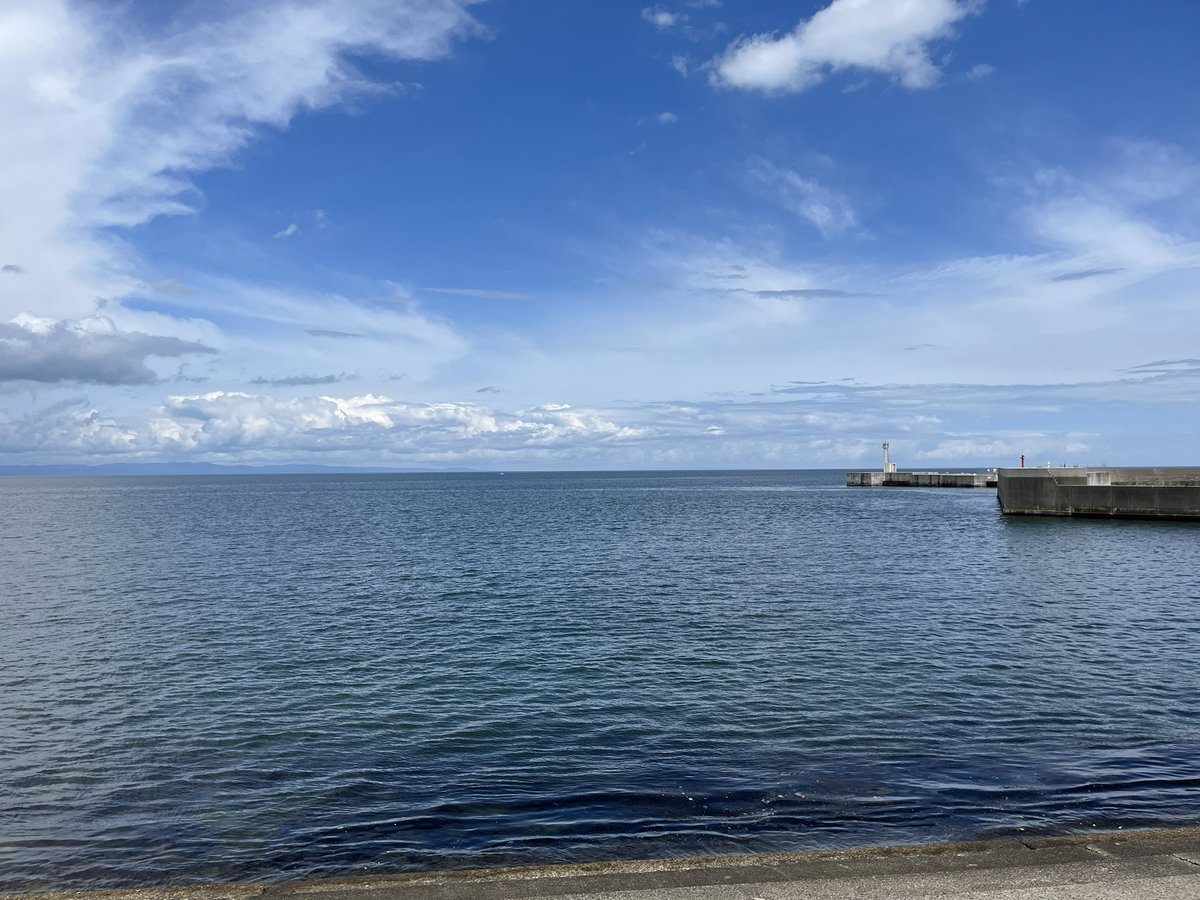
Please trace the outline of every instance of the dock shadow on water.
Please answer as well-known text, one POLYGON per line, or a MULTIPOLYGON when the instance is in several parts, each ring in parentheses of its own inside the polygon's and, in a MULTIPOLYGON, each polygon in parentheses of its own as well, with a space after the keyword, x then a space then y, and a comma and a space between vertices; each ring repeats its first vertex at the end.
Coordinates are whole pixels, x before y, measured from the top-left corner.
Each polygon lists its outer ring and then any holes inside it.
POLYGON ((559 861, 822 848, 1200 822, 1200 668, 1200 525, 1000 518, 993 491, 845 489, 843 472, 737 473, 18 479, 0 480, 0 593, 6 618, 0 645, 0 889, 76 888, 296 877, 559 861))

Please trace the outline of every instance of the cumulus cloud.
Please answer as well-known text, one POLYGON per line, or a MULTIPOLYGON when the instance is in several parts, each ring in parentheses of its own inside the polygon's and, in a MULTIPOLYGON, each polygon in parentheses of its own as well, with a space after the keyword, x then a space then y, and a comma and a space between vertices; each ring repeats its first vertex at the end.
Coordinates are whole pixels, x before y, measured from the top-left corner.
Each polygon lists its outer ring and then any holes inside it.
POLYGON ((315 459, 377 465, 458 463, 530 466, 629 461, 672 460, 674 452, 669 437, 712 439, 714 421, 710 413, 688 409, 645 409, 616 412, 552 403, 507 412, 473 402, 409 403, 371 394, 350 397, 316 396, 288 399, 238 392, 216 391, 202 394, 173 396, 154 407, 129 416, 106 415, 84 400, 74 400, 41 410, 36 416, 8 420, 0 412, 0 451, 15 459, 34 450, 38 460, 86 459, 109 454, 125 459, 237 461, 244 462, 315 459))
MULTIPOLYGON (((1193 357, 1148 362, 1103 381, 1048 384, 898 384, 796 381, 774 387, 768 401, 753 396, 624 404, 614 408, 552 403, 510 410, 469 402, 408 403, 380 395, 280 397, 226 391, 170 396, 162 403, 126 416, 105 413, 80 398, 54 405, 22 418, 0 417, 0 451, 14 459, 73 461, 106 454, 128 460, 255 462, 306 461, 363 465, 462 465, 522 468, 639 467, 770 465, 786 466, 843 465, 874 458, 881 437, 889 438, 899 459, 926 464, 997 465, 1026 454, 1081 462, 1144 458, 1145 435, 1110 434, 1107 421, 1159 404, 1166 419, 1186 420, 1195 409, 1200 370, 1193 357)), ((1156 442, 1154 462, 1184 461, 1192 446, 1184 434, 1156 442)))
POLYGON ((211 348, 198 342, 134 332, 121 332, 110 319, 97 316, 75 321, 56 321, 29 316, 21 316, 0 325, 0 381, 27 381, 43 383, 74 382, 114 385, 148 384, 157 381, 157 375, 147 364, 148 357, 176 358, 191 354, 216 352, 211 348))
POLYGON ((214 391, 206 394, 173 396, 152 409, 127 417, 106 416, 85 403, 44 410, 39 417, 0 423, 0 452, 44 444, 44 453, 121 453, 132 457, 264 459, 295 458, 297 454, 320 453, 333 460, 348 453, 358 459, 418 456, 422 459, 466 459, 486 454, 498 459, 507 455, 565 449, 588 443, 636 440, 642 432, 592 410, 578 410, 566 404, 547 405, 509 413, 470 403, 403 403, 384 396, 278 398, 238 392, 214 391))
POLYGON ((272 236, 276 239, 284 239, 299 235, 300 233, 300 229, 296 223, 291 223, 283 229, 277 232, 272 236))
POLYGON ((714 82, 728 87, 774 91, 804 91, 825 79, 830 73, 854 69, 887 74, 910 89, 928 88, 937 82, 940 72, 930 56, 930 44, 952 34, 953 26, 982 5, 974 0, 835 0, 785 35, 761 34, 742 38, 730 45, 714 64, 714 82))

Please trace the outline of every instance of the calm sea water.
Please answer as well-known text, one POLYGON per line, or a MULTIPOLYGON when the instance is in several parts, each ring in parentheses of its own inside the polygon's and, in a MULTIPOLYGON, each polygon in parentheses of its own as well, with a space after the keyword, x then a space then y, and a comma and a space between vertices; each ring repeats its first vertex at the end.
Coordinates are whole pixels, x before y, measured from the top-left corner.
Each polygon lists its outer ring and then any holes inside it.
POLYGON ((623 857, 809 849, 1043 832, 1200 823, 1200 529, 1196 525, 1001 518, 992 490, 846 489, 838 472, 0 479, 0 889, 87 887, 256 879, 623 857))

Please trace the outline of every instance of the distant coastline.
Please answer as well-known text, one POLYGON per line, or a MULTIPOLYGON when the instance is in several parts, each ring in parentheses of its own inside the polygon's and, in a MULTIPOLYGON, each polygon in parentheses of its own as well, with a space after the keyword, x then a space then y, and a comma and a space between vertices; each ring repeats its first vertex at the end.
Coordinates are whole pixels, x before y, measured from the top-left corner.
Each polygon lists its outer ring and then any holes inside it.
POLYGON ((414 468, 346 467, 301 464, 257 466, 247 465, 227 465, 204 463, 112 463, 95 465, 16 465, 0 466, 0 476, 63 476, 144 475, 148 476, 205 475, 328 474, 404 474, 427 473, 462 473, 480 471, 468 468, 414 468))

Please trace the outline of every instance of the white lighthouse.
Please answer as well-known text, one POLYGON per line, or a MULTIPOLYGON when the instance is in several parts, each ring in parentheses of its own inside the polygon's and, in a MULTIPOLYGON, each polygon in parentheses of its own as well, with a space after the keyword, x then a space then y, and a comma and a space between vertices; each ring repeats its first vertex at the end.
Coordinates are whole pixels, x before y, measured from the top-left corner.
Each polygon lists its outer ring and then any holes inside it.
POLYGON ((890 446, 888 442, 884 442, 882 445, 883 455, 883 474, 891 474, 896 472, 896 464, 889 459, 889 452, 890 446))

